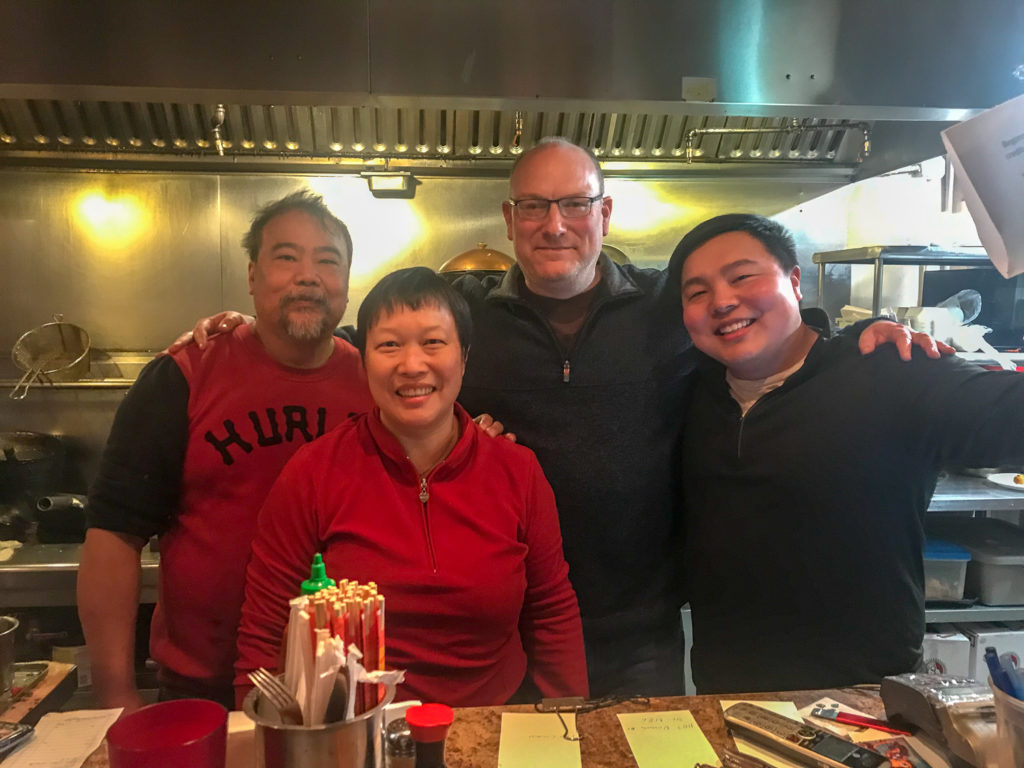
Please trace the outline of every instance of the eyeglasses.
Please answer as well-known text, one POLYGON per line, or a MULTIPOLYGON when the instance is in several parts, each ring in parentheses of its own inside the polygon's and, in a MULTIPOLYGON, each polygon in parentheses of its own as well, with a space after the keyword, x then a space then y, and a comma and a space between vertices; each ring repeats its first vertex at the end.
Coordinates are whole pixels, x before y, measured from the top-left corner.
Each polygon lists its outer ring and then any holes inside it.
POLYGON ((530 220, 539 220, 546 217, 552 203, 557 204, 561 216, 565 218, 582 218, 589 214, 594 203, 604 199, 604 195, 597 195, 592 197, 580 196, 567 197, 555 200, 538 198, 530 198, 519 200, 508 200, 509 205, 516 207, 521 217, 530 220))

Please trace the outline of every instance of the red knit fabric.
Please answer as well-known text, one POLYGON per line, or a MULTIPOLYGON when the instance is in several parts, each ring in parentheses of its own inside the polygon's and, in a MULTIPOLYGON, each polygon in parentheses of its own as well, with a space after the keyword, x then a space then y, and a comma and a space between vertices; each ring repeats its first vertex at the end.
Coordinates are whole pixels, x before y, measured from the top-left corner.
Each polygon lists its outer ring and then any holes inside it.
POLYGON ((458 405, 462 435, 449 457, 427 476, 428 501, 421 503, 419 477, 395 438, 382 426, 377 413, 363 416, 299 451, 280 475, 261 512, 247 579, 235 680, 238 702, 250 686, 244 675, 259 666, 276 667, 290 599, 296 596, 314 552, 323 551, 329 577, 375 582, 386 599, 387 666, 408 671, 399 696, 462 706, 502 704, 517 691, 527 670, 544 696, 587 695, 588 687, 578 607, 563 555, 553 494, 532 452, 507 441, 481 435, 458 405))
POLYGON ((183 471, 180 511, 173 526, 160 537, 161 561, 158 605, 151 625, 151 656, 161 665, 161 675, 169 682, 230 689, 235 655, 236 633, 244 589, 244 578, 258 511, 278 473, 299 447, 371 405, 358 353, 351 345, 336 339, 334 352, 326 364, 314 370, 294 369, 277 364, 267 355, 247 324, 228 335, 213 338, 205 351, 191 345, 174 356, 189 385, 189 436, 183 471))

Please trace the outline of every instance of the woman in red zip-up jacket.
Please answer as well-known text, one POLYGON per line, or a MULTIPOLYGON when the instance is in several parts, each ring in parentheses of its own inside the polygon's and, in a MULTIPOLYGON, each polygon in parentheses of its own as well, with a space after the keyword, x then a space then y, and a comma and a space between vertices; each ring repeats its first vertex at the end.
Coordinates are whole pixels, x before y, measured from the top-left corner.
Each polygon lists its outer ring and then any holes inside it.
POLYGON ((389 274, 372 289, 358 311, 358 337, 375 410, 354 418, 297 452, 282 471, 261 510, 250 564, 239 632, 235 682, 238 703, 250 687, 246 675, 257 667, 276 667, 290 599, 297 595, 314 553, 323 552, 329 576, 375 583, 386 599, 387 668, 407 670, 399 696, 465 707, 506 703, 527 679, 544 696, 588 695, 582 633, 576 596, 569 582, 553 494, 532 451, 506 440, 484 436, 456 402, 472 332, 467 304, 441 277, 421 266, 389 274))

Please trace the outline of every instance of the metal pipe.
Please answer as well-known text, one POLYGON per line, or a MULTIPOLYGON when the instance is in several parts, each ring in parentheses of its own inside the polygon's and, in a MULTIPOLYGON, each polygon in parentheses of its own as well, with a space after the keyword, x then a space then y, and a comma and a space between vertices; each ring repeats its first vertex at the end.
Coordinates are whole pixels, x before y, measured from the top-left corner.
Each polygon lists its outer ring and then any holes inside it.
POLYGON ((212 135, 215 147, 219 156, 224 156, 224 147, 222 134, 221 130, 224 124, 226 117, 226 110, 223 104, 216 104, 211 122, 212 135))

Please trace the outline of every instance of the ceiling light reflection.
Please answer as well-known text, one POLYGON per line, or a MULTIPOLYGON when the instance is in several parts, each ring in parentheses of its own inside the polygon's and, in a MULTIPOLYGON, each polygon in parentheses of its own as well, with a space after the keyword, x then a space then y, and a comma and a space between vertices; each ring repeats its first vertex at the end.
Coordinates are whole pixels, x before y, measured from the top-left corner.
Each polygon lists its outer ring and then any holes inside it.
POLYGON ((102 192, 94 191, 81 195, 74 204, 74 209, 78 223, 90 238, 100 245, 114 249, 123 248, 135 241, 148 224, 149 214, 136 196, 128 194, 109 196, 102 192))
POLYGON ((351 277, 353 283, 379 277, 405 264, 409 251, 422 236, 425 228, 409 199, 381 199, 373 197, 362 180, 356 177, 344 179, 317 178, 309 180, 309 187, 322 196, 330 209, 346 223, 352 236, 354 249, 351 277))
POLYGON ((652 232, 668 225, 677 224, 680 218, 687 218, 688 212, 679 203, 668 200, 659 193, 656 187, 650 184, 624 180, 606 180, 606 193, 613 198, 612 228, 619 234, 640 234, 652 232))

